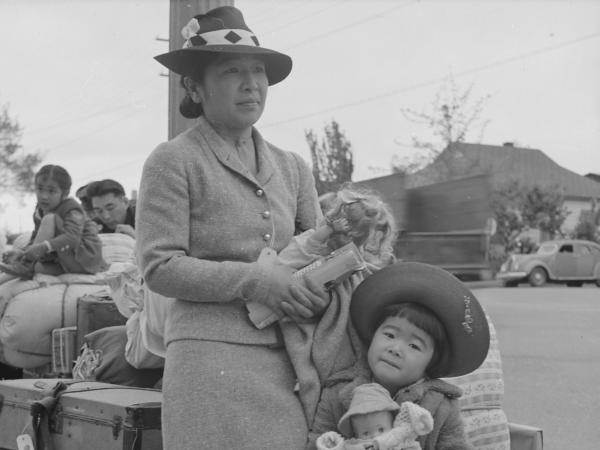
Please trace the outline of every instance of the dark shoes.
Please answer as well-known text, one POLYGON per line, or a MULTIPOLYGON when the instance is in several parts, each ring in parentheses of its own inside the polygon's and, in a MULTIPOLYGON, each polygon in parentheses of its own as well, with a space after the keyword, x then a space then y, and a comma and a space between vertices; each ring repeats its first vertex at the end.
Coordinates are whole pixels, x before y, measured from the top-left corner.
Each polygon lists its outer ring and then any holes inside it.
POLYGON ((20 260, 8 264, 0 263, 0 271, 17 277, 25 280, 29 280, 33 279, 34 271, 33 264, 28 264, 20 260))

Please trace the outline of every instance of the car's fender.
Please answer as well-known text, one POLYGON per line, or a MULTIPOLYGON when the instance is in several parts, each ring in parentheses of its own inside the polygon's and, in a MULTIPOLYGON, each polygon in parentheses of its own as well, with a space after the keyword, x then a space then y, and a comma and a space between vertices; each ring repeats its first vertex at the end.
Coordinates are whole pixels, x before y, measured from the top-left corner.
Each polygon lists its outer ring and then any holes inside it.
POLYGON ((547 263, 546 263, 540 259, 535 258, 530 260, 522 262, 524 263, 520 268, 528 274, 530 274, 532 270, 536 267, 541 267, 545 270, 548 275, 548 279, 553 279, 554 275, 551 270, 547 263))

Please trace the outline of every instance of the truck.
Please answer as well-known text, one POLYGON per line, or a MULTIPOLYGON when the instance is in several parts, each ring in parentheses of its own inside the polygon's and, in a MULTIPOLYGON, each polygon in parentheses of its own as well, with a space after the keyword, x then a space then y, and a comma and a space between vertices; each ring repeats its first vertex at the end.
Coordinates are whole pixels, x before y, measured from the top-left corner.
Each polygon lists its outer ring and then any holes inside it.
POLYGON ((398 230, 398 237, 395 247, 395 255, 399 260, 423 262, 441 267, 465 281, 480 280, 490 280, 493 276, 489 255, 490 238, 495 230, 493 215, 490 202, 491 186, 488 175, 482 174, 416 187, 407 187, 407 178, 405 174, 398 173, 386 176, 364 180, 352 183, 358 189, 366 189, 378 194, 390 207, 394 216, 398 230))

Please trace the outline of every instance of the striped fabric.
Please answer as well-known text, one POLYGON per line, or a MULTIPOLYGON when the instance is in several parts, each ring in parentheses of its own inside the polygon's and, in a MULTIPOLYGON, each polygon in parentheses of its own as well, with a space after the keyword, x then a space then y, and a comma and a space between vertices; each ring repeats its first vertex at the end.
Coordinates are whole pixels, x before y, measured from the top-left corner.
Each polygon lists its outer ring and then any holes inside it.
POLYGON ((490 346, 487 357, 479 368, 472 373, 459 377, 449 378, 445 380, 460 387, 463 391, 463 395, 459 401, 461 406, 462 414, 465 425, 465 432, 470 443, 478 450, 510 450, 510 440, 507 417, 501 408, 504 390, 501 359, 496 331, 488 315, 487 318, 490 331, 490 346))

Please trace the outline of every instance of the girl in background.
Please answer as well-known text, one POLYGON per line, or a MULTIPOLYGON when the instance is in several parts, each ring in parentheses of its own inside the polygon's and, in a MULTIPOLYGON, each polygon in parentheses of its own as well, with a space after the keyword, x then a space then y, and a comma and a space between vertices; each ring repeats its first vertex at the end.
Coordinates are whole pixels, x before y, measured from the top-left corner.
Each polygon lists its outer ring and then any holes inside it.
POLYGON ((13 249, 3 254, 0 270, 12 278, 32 279, 35 273, 54 275, 65 273, 86 273, 93 274, 106 269, 107 265, 102 257, 102 245, 97 233, 97 227, 86 215, 80 203, 69 196, 72 181, 70 175, 63 167, 56 165, 45 165, 35 174, 35 191, 37 203, 33 218, 34 228, 29 244, 23 249, 13 249))

